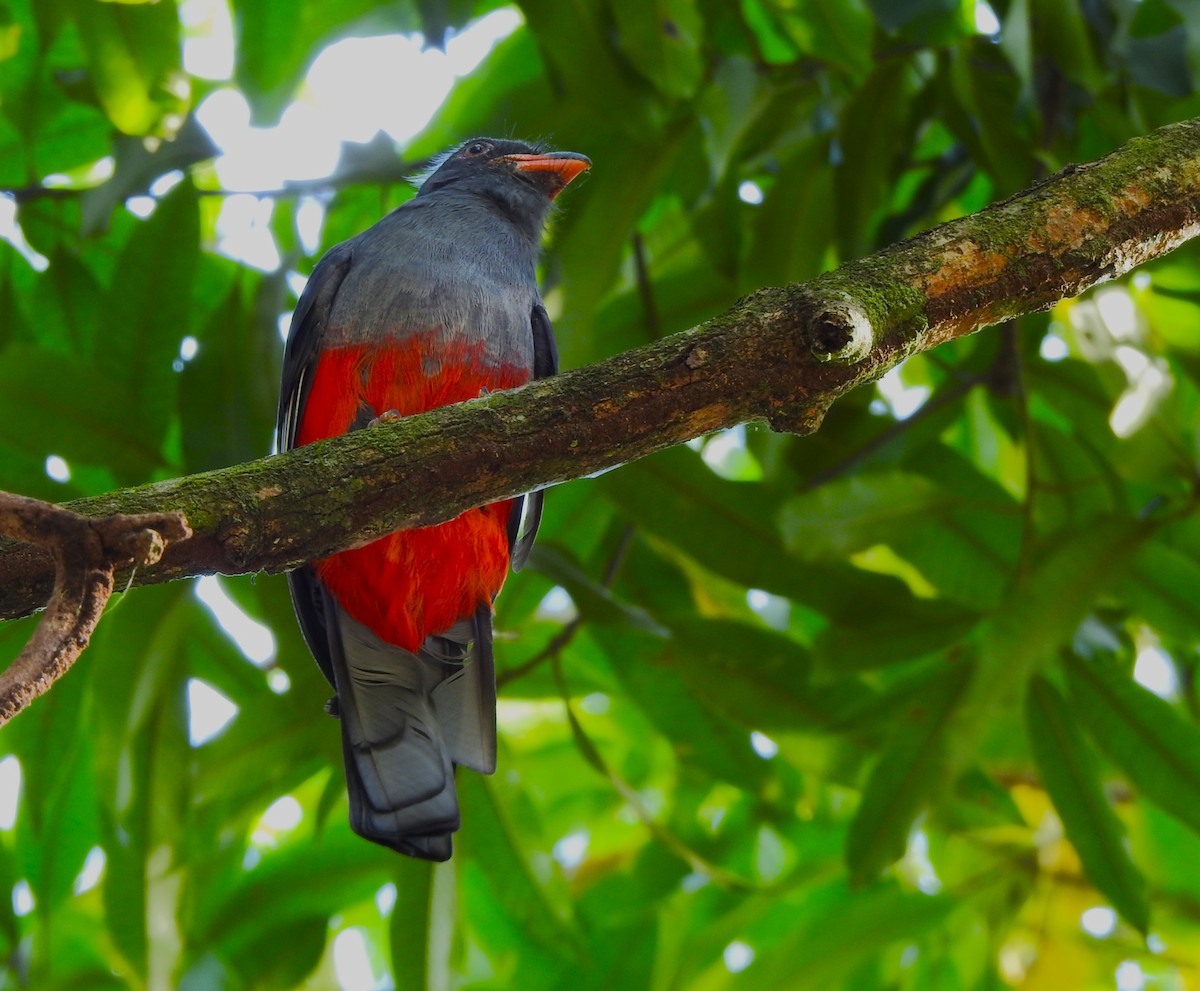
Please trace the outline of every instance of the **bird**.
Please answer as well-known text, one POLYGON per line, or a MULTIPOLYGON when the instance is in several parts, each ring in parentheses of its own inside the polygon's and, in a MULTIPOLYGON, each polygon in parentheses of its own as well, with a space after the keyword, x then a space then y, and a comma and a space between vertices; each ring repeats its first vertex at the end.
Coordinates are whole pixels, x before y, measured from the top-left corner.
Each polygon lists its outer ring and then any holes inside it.
MULTIPOLYGON (((481 137, 468 140, 439 158, 417 181, 418 193, 365 231, 330 249, 314 268, 293 313, 284 353, 276 441, 281 451, 554 375, 558 362, 555 340, 535 276, 545 223, 558 193, 592 165, 587 157, 514 140, 481 137)), ((492 639, 493 603, 509 570, 524 565, 540 523, 543 499, 541 491, 468 511, 439 525, 401 531, 300 567, 287 576, 303 638, 335 692, 326 709, 340 720, 351 829, 365 838, 416 858, 443 862, 452 855, 452 834, 461 826, 454 771, 459 764, 489 775, 496 765, 495 681, 492 639)))

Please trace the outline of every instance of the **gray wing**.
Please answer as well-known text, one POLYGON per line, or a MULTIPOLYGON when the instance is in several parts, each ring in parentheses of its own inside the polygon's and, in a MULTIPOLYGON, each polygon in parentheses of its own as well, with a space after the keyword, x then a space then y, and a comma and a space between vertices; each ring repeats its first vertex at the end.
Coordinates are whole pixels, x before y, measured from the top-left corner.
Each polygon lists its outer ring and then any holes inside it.
POLYGON ((307 397, 311 387, 311 376, 337 292, 349 271, 353 256, 352 242, 344 242, 330 250, 315 267, 294 311, 285 348, 276 432, 277 447, 281 451, 293 448, 307 397))
MULTIPOLYGON (((508 522, 508 531, 513 571, 520 571, 527 561, 538 531, 543 513, 544 495, 543 490, 537 490, 515 501, 508 522), (518 536, 523 516, 524 520, 523 532, 518 536)), ((539 301, 534 307, 531 314, 531 324, 534 348, 534 378, 538 379, 552 376, 558 372, 558 354, 551 324, 547 312, 539 301)))
MULTIPOLYGON (((334 299, 350 267, 353 253, 351 242, 346 242, 330 250, 315 267, 294 311, 285 350, 276 432, 276 443, 280 452, 294 447, 311 384, 312 376, 334 299)), ((333 686, 334 680, 327 626, 327 594, 308 565, 288 573, 289 590, 302 634, 320 669, 333 686)))

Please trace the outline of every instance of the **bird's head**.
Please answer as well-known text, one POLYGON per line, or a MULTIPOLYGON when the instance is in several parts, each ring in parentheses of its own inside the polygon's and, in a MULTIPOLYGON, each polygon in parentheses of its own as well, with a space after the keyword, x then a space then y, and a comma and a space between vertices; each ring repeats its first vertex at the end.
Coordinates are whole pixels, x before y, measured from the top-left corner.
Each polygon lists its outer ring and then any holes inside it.
POLYGON ((571 152, 546 152, 520 141, 480 137, 468 140, 442 158, 424 178, 419 187, 419 196, 450 189, 484 197, 521 226, 531 230, 537 235, 553 200, 575 178, 591 166, 590 160, 583 155, 571 152))

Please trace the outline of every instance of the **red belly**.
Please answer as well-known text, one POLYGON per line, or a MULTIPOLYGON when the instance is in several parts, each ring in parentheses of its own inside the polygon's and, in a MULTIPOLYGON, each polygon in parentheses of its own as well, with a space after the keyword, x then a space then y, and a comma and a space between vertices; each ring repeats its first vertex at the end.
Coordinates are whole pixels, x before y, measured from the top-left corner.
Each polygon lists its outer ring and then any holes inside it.
MULTIPOLYGON (((315 564, 320 578, 346 611, 386 641, 415 652, 429 635, 441 633, 485 603, 490 604, 502 586, 510 564, 506 527, 511 499, 468 511, 454 519, 435 526, 398 532, 357 549, 338 553, 315 564)), ((391 409, 408 416, 443 405, 477 397, 483 389, 494 391, 524 384, 531 376, 527 370, 487 363, 481 343, 473 348, 456 344, 452 352, 431 332, 383 346, 355 345, 329 349, 320 356, 296 441, 301 445, 345 433, 365 403, 378 415, 391 409)))

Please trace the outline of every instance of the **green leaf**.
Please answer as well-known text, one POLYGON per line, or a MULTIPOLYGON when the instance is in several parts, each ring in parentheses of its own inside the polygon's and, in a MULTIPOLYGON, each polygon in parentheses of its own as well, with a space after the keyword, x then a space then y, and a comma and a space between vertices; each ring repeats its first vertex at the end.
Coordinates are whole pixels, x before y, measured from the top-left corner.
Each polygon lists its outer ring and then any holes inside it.
MULTIPOLYGON (((5 901, 0 901, 0 951, 9 954, 14 953, 20 940, 20 928, 11 898, 5 901)), ((0 888, 11 892, 20 878, 16 868, 16 861, 9 841, 0 842, 0 888)))
POLYGON ((434 870, 434 865, 410 858, 396 858, 392 881, 396 889, 396 900, 391 913, 388 928, 392 975, 396 988, 409 988, 422 991, 430 986, 431 955, 435 949, 431 944, 432 932, 437 922, 433 914, 434 870))
POLYGON ((104 920, 112 943, 135 973, 146 974, 150 942, 145 923, 150 883, 148 862, 152 850, 179 842, 182 816, 191 796, 191 776, 178 772, 188 753, 184 686, 187 643, 196 634, 197 603, 189 594, 189 586, 179 583, 138 590, 106 613, 88 648, 87 663, 93 674, 94 724, 89 743, 98 790, 103 844, 107 858, 103 883, 104 920))
POLYGON ((695 124, 687 120, 671 123, 665 131, 643 138, 636 136, 622 137, 619 142, 607 146, 602 165, 594 168, 587 181, 586 194, 577 194, 570 204, 569 224, 561 224, 556 231, 556 248, 561 259, 567 296, 563 318, 556 321, 564 367, 593 360, 600 356, 593 350, 587 353, 583 348, 596 346, 578 330, 584 314, 589 314, 612 285, 641 215, 649 206, 660 184, 683 165, 679 161, 686 139, 694 132, 695 124))
POLYGON ((1118 584, 1119 594, 1142 616, 1160 631, 1183 642, 1191 641, 1200 627, 1200 600, 1193 591, 1200 587, 1200 562, 1169 542, 1169 533, 1142 545, 1118 584))
POLYGON ((275 122, 281 112, 290 101, 321 44, 354 33, 355 21, 363 20, 359 30, 364 34, 396 32, 411 33, 421 28, 414 4, 406 2, 380 5, 370 0, 344 0, 335 5, 319 0, 302 0, 281 4, 272 0, 236 0, 236 20, 239 29, 235 82, 251 103, 253 124, 264 126, 275 122))
POLYGON ((75 360, 94 352, 96 345, 96 329, 104 308, 101 288, 94 274, 74 250, 58 242, 49 251, 49 268, 33 282, 33 290, 25 304, 26 310, 37 315, 36 332, 32 340, 41 346, 75 360))
POLYGON ((859 883, 871 879, 885 867, 903 855, 913 822, 930 795, 941 786, 946 767, 945 750, 947 733, 956 707, 962 699, 972 674, 972 665, 956 663, 936 675, 912 698, 889 735, 882 754, 864 789, 862 799, 847 835, 846 858, 852 879, 859 883))
POLYGON ((102 321, 96 359, 98 373, 106 376, 123 391, 123 402, 109 413, 113 422, 157 445, 163 442, 175 403, 179 377, 171 365, 179 353, 180 342, 189 329, 193 282, 199 255, 199 217, 197 195, 190 181, 184 180, 162 199, 149 219, 137 226, 121 252, 102 321))
MULTIPOLYGON (((1168 96, 1185 97, 1192 93, 1194 86, 1189 60, 1189 40, 1187 30, 1183 24, 1177 24, 1160 33, 1140 37, 1136 35, 1127 40, 1125 54, 1130 75, 1134 82, 1168 96)), ((1166 9, 1166 3, 1161 0, 1150 0, 1139 10, 1135 25, 1146 8, 1166 9)))
POLYGON ((741 622, 678 616, 671 621, 673 637, 666 656, 693 693, 708 706, 753 730, 789 730, 822 722, 828 714, 820 695, 809 683, 810 657, 801 645, 780 633, 741 622))
POLYGON ((867 0, 869 6, 881 26, 889 31, 895 31, 919 21, 952 16, 961 10, 962 5, 955 0, 867 0))
POLYGON ((672 651, 664 657, 662 641, 608 627, 596 627, 589 634, 603 649, 617 673, 630 699, 635 700, 651 723, 670 741, 682 760, 703 768, 716 777, 740 787, 752 787, 764 774, 764 764, 752 751, 748 732, 717 711, 712 711, 689 691, 685 673, 691 658, 672 651))
POLYGON ((712 176, 717 179, 724 177, 740 143, 769 105, 768 92, 753 62, 743 58, 729 58, 716 67, 711 83, 705 87, 698 100, 697 107, 705 123, 704 140, 712 176))
POLYGON ((301 46, 302 18, 297 15, 302 4, 284 5, 265 0, 240 0, 237 7, 240 31, 237 79, 240 88, 251 99, 252 104, 263 108, 257 122, 264 123, 282 109, 298 74, 300 60, 306 58, 308 53, 301 46))
MULTIPOLYGON (((263 953, 273 933, 276 939, 311 920, 321 919, 323 932, 328 930, 328 917, 343 907, 372 897, 386 879, 395 855, 383 848, 363 841, 344 825, 315 837, 298 836, 278 849, 264 852, 256 867, 246 870, 240 850, 232 851, 237 855, 213 859, 207 872, 196 876, 196 882, 186 894, 180 910, 180 923, 193 940, 248 966, 256 953, 263 953)), ((265 966, 255 966, 257 972, 265 971, 265 966)), ((320 947, 319 935, 314 942, 320 947)))
POLYGON ((938 521, 940 515, 962 502, 959 494, 941 487, 922 476, 898 471, 850 476, 840 478, 793 498, 786 503, 781 514, 781 529, 788 548, 798 556, 815 561, 839 559, 876 544, 894 542, 938 521))
POLYGON ((1055 0, 1030 0, 1031 22, 1035 31, 1035 50, 1044 54, 1070 79, 1089 91, 1095 91, 1101 87, 1102 73, 1092 46, 1092 35, 1085 20, 1083 8, 1074 4, 1065 4, 1055 0))
POLYGON ((22 775, 21 799, 17 818, 14 850, 18 876, 26 879, 45 918, 53 918, 70 894, 73 883, 90 848, 98 842, 97 785, 91 770, 89 738, 93 722, 89 686, 91 672, 77 668, 55 683, 53 692, 4 729, 5 746, 20 760, 22 775))
POLYGON ((978 142, 978 152, 983 156, 980 164, 986 167, 997 188, 1003 191, 1015 191, 1029 184, 1033 170, 1033 155, 1025 115, 1019 111, 1022 93, 1018 81, 1013 75, 1008 62, 990 47, 966 46, 953 52, 949 68, 957 101, 970 116, 971 143, 978 142))
POLYGON ((157 451, 128 419, 110 414, 120 408, 126 397, 118 384, 105 377, 97 377, 94 363, 82 355, 69 355, 16 344, 0 352, 0 441, 42 459, 52 452, 66 458, 69 463, 104 464, 127 477, 144 477, 162 461, 157 451))
POLYGON ((907 662, 949 647, 963 638, 981 620, 978 613, 941 600, 911 598, 881 605, 854 624, 840 623, 827 627, 819 633, 814 644, 814 658, 822 675, 837 677, 868 669, 907 662))
POLYGON ((949 897, 912 894, 891 883, 879 884, 864 890, 853 891, 841 880, 809 890, 804 899, 784 909, 794 927, 793 934, 774 949, 769 958, 732 977, 727 987, 760 991, 826 991, 837 986, 866 961, 873 960, 891 947, 916 941, 945 923, 957 904, 949 897))
POLYGON ((590 579, 570 553, 561 547, 541 543, 534 546, 529 559, 530 566, 567 590, 584 617, 595 622, 624 626, 659 636, 666 636, 668 631, 645 610, 616 598, 611 590, 590 579))
MULTIPOLYGON (((539 42, 542 58, 547 62, 547 75, 555 77, 560 90, 559 98, 568 101, 578 119, 615 124, 627 138, 646 140, 650 135, 638 135, 638 124, 645 123, 650 104, 642 98, 644 89, 629 70, 613 42, 607 10, 596 0, 566 4, 556 0, 524 0, 522 11, 530 30, 539 42), (615 119, 608 115, 617 107, 624 107, 628 116, 615 119), (568 44, 544 44, 550 36, 571 40, 568 44)), ((624 149, 609 145, 610 152, 618 156, 624 149)), ((645 151, 652 151, 652 145, 646 144, 645 151)))
POLYGON ((1137 828, 1131 831, 1131 843, 1136 863, 1144 872, 1156 899, 1156 911, 1161 913, 1157 922, 1162 925, 1169 910, 1157 907, 1167 905, 1172 897, 1189 898, 1195 890, 1200 890, 1200 835, 1193 832, 1180 820, 1161 810, 1151 803, 1140 803, 1137 828))
POLYGON ((193 115, 189 115, 172 139, 149 147, 143 139, 123 136, 113 143, 114 171, 108 180, 82 193, 82 232, 92 234, 107 229, 113 211, 129 197, 146 194, 154 180, 173 170, 187 170, 199 162, 216 157, 218 149, 207 132, 193 115))
MULTIPOLYGON (((261 313, 253 294, 244 291, 239 278, 198 335, 198 352, 184 367, 180 377, 179 409, 182 421, 185 463, 188 471, 200 471, 248 461, 267 453, 274 424, 280 351, 275 321, 261 313)), ((237 270, 232 265, 222 268, 218 282, 227 286, 237 270)), ((206 269, 214 261, 205 257, 206 269)))
POLYGON ((1137 789, 1200 834, 1200 728, 1185 720, 1173 706, 1141 686, 1104 659, 1087 660, 1069 653, 1064 666, 1075 709, 1092 736, 1113 762, 1123 769, 1137 789))
POLYGON ((247 944, 232 955, 221 952, 208 952, 193 960, 188 958, 176 985, 180 991, 208 991, 215 988, 248 986, 265 991, 287 991, 303 985, 304 979, 310 976, 322 958, 329 926, 328 920, 318 917, 311 917, 279 927, 266 927, 264 931, 249 934, 247 944), (289 952, 279 953, 279 947, 287 947, 289 952))
POLYGON ((960 747, 965 754, 973 748, 972 742, 990 718, 1044 661, 1068 643, 1098 597, 1115 583, 1142 542, 1151 532, 1144 524, 1122 517, 1107 517, 1095 527, 1067 536, 1021 581, 1014 586, 989 623, 981 629, 980 665, 962 721, 960 747))
POLYGON ((835 619, 851 622, 883 601, 894 601, 895 596, 909 597, 907 590, 898 580, 864 572, 847 566, 807 564, 788 552, 774 522, 779 516, 784 501, 767 486, 723 480, 714 474, 693 451, 676 447, 604 475, 595 483, 633 522, 685 551, 701 564, 747 588, 759 588, 808 604, 835 619))
POLYGON ((1122 825, 1106 798, 1096 762, 1069 708, 1057 689, 1043 677, 1037 676, 1031 681, 1026 701, 1026 718, 1031 747, 1045 787, 1053 802, 1069 838, 1091 880, 1128 922, 1145 935, 1149 926, 1149 909, 1144 880, 1130 857, 1122 825))
POLYGON ((842 113, 839 128, 842 162, 834 171, 834 198, 837 214, 837 246, 842 259, 857 257, 872 243, 871 220, 887 200, 893 163, 905 140, 910 71, 907 61, 900 58, 890 58, 878 64, 865 84, 855 92, 842 113))
POLYGON ((458 794, 463 819, 468 825, 456 839, 457 857, 463 857, 464 885, 471 904, 487 904, 491 910, 487 916, 494 924, 478 934, 494 950, 520 951, 520 966, 532 969, 555 969, 580 965, 581 940, 572 920, 561 918, 548 901, 546 887, 535 880, 521 836, 516 830, 509 803, 499 804, 493 790, 498 787, 475 773, 458 776, 458 794))
MULTIPOLYGON (((45 111, 39 117, 31 139, 24 142, 23 154, 27 161, 24 178, 28 180, 34 175, 56 172, 70 172, 92 164, 108 152, 111 126, 105 116, 94 108, 72 101, 63 100, 59 94, 51 91, 48 83, 40 90, 46 103, 45 111), (50 113, 50 107, 58 107, 54 112, 50 113)), ((0 128, 0 155, 7 157, 12 150, 0 128)))
MULTIPOLYGON (((569 546, 578 558, 602 561, 597 567, 598 572, 611 558, 616 545, 605 540, 615 512, 611 504, 585 479, 559 485, 546 495, 542 522, 535 547, 557 543, 569 546)), ((530 620, 547 592, 547 579, 529 568, 510 576, 497 603, 496 625, 498 629, 522 629, 530 620)), ((637 595, 622 595, 625 601, 637 600, 637 595)))
POLYGON ((1150 532, 1143 524, 1126 518, 1110 517, 1095 528, 1072 534, 1062 540, 1030 574, 1028 578, 1017 585, 995 617, 983 646, 983 663, 1027 670, 1033 664, 1049 656, 1061 645, 1066 643, 1092 607, 1096 597, 1117 579, 1140 544, 1150 532))
POLYGON ((648 0, 639 4, 618 1, 609 5, 616 23, 621 46, 635 68, 668 97, 683 99, 693 95, 700 81, 704 66, 700 46, 703 41, 703 22, 696 8, 696 0, 648 0))
POLYGON ((1026 96, 1031 93, 1034 79, 1032 39, 1032 27, 1030 23, 1029 0, 1012 0, 1002 23, 999 47, 1006 56, 1021 83, 1022 94, 1026 96))
POLYGON ((781 25, 777 23, 770 5, 762 0, 744 0, 741 6, 747 28, 752 31, 762 57, 768 64, 780 64, 794 61, 798 53, 796 48, 781 25))
POLYGON ((106 153, 111 124, 93 105, 94 95, 87 91, 79 93, 67 81, 79 71, 80 56, 74 32, 61 30, 66 0, 11 0, 0 8, 1 47, 8 48, 8 55, 0 60, 0 182, 13 188, 37 184, 47 173, 71 172, 95 161, 106 153))
POLYGON ((173 2, 137 4, 95 2, 91 0, 73 0, 72 9, 97 95, 110 120, 123 133, 139 136, 175 129, 164 117, 182 114, 184 102, 178 91, 181 81, 179 22, 177 10, 173 2))
POLYGON ((1020 551, 1021 516, 1015 503, 1007 511, 1001 506, 992 507, 964 501, 962 505, 952 508, 926 529, 915 525, 909 533, 897 535, 893 548, 899 556, 914 567, 923 579, 935 588, 942 598, 970 610, 991 611, 999 606, 1010 584, 1020 551))
POLYGON ((940 443, 923 446, 907 459, 908 470, 894 469, 844 476, 794 498, 785 507, 780 525, 793 552, 810 559, 835 558, 885 543, 947 599, 980 610, 995 606, 1007 585, 1016 560, 1022 527, 1020 506, 1003 489, 963 457, 940 443))
POLYGON ((825 165, 829 155, 828 136, 820 135, 802 143, 781 165, 773 186, 754 215, 751 251, 743 281, 750 288, 810 278, 819 273, 834 235, 834 207, 832 175, 825 165))
MULTIPOLYGON (((27 863, 27 877, 37 900, 48 915, 53 914, 60 903, 70 895, 74 880, 83 866, 86 853, 99 839, 96 805, 96 783, 84 753, 75 753, 56 772, 56 780, 43 801, 36 837, 26 835, 22 842, 37 859, 27 863)), ((31 776, 25 788, 45 787, 45 781, 31 776)))
POLYGON ((779 3, 770 4, 774 13, 801 54, 831 64, 843 72, 860 78, 872 68, 872 17, 862 0, 813 0, 801 8, 779 3))

